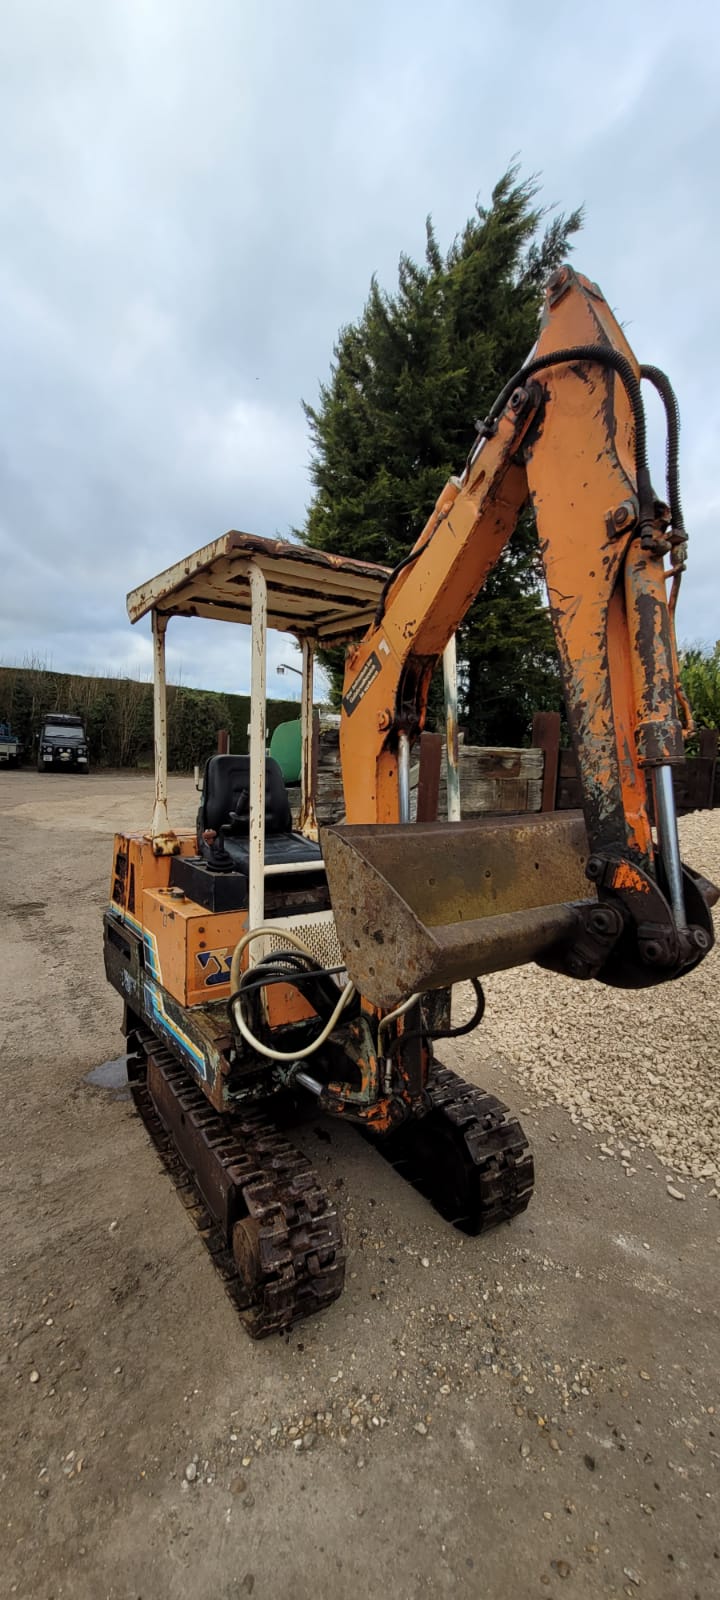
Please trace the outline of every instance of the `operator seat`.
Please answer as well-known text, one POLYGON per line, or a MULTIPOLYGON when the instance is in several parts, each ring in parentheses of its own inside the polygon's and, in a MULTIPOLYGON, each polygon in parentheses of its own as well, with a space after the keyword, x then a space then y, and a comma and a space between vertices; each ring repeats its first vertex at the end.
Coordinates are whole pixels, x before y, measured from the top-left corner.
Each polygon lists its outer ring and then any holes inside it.
MULTIPOLYGON (((250 755, 214 755, 205 766, 202 795, 197 820, 197 841, 199 854, 214 871, 236 871, 247 875, 249 870, 250 776, 250 755)), ((267 758, 265 772, 266 788, 265 811, 265 864, 291 866, 315 860, 322 868, 321 847, 293 830, 288 794, 279 764, 271 758, 267 758)))

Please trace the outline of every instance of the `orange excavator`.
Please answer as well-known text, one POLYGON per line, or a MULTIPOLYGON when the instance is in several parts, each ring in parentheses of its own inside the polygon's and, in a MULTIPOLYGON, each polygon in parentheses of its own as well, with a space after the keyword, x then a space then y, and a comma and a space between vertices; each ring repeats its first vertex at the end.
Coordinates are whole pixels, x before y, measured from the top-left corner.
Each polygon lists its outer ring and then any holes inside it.
POLYGON ((692 723, 679 681, 673 618, 687 547, 678 480, 678 411, 669 381, 656 368, 639 366, 598 287, 566 266, 549 281, 538 344, 480 423, 463 472, 448 482, 415 546, 394 571, 231 532, 129 594, 129 618, 152 617, 155 669, 156 804, 148 833, 116 835, 105 934, 106 974, 122 995, 132 1093, 163 1160, 182 1189, 249 1332, 260 1338, 330 1304, 343 1288, 344 1256, 338 1211, 309 1163, 287 1140, 288 1109, 310 1096, 319 1110, 354 1121, 449 1222, 473 1235, 524 1210, 533 1190, 533 1161, 523 1129, 501 1101, 440 1065, 436 1043, 476 1026, 483 1013, 482 974, 532 961, 580 980, 637 988, 682 978, 712 947, 715 887, 680 860, 672 776, 692 723), (453 783, 454 635, 529 501, 533 507, 582 794, 582 811, 460 820, 453 783), (250 752, 215 756, 206 765, 196 827, 175 831, 168 816, 165 633, 174 616, 200 616, 251 624, 252 652, 250 752), (265 753, 266 628, 289 631, 302 646, 302 796, 296 827, 280 769, 265 753), (346 820, 319 831, 315 817, 312 690, 315 649, 348 643, 340 737, 346 820), (430 680, 442 658, 448 687, 448 820, 410 820, 410 753, 424 726, 430 680), (658 388, 667 415, 667 486, 661 498, 650 485, 642 382, 658 388), (474 1016, 461 1030, 450 1025, 451 985, 470 979, 475 991, 474 1016))

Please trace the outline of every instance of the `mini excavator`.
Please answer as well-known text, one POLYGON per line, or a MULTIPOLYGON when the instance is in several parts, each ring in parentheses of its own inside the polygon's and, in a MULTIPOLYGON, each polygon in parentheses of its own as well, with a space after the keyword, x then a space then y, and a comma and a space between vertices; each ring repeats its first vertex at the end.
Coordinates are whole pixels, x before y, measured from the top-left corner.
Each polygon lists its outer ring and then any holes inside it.
MULTIPOLYGON (((250 1335, 263 1337, 331 1304, 343 1288, 344 1252, 338 1214, 309 1161, 287 1141, 288 1112, 309 1096, 319 1111, 353 1121, 450 1223, 474 1236, 524 1210, 533 1190, 533 1161, 523 1129, 502 1102, 440 1065, 435 1045, 481 1021, 483 974, 533 961, 576 979, 635 989, 682 978, 712 947, 715 887, 681 861, 672 780, 692 723, 679 678, 673 616, 687 548, 678 481, 678 411, 672 387, 658 368, 639 366, 598 287, 565 265, 549 281, 537 346, 480 422, 463 472, 448 481, 412 551, 392 570, 230 531, 128 595, 130 621, 151 614, 154 651, 155 803, 149 832, 116 835, 104 932, 106 975, 122 996, 133 1099, 206 1241, 250 1335), (529 503, 533 507, 582 795, 582 811, 470 819, 410 820, 410 750, 423 730, 431 676, 443 659, 452 724, 454 635, 529 503), (174 616, 197 616, 251 624, 252 661, 250 754, 217 754, 206 763, 196 829, 175 832, 168 817, 165 635, 174 616), (303 789, 296 827, 279 766, 265 755, 266 628, 288 631, 302 646, 303 789), (340 742, 346 818, 319 830, 314 805, 313 666, 315 650, 347 644, 340 742), (666 498, 654 494, 647 461, 643 382, 655 385, 665 406, 668 444, 666 498), (451 986, 464 979, 475 986, 475 1015, 461 1030, 450 1025, 451 986)), ((457 760, 449 739, 448 794, 457 760)))

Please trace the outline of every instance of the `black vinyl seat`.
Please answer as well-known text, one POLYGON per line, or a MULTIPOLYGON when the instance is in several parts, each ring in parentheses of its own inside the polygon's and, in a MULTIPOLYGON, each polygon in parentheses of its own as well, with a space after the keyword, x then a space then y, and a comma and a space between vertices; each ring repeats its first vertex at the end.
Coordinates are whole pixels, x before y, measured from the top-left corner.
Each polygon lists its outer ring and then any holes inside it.
MULTIPOLYGON (((199 854, 214 870, 249 873, 250 780, 250 756, 233 754, 212 756, 205 768, 201 801, 197 821, 197 841, 199 854)), ((288 865, 316 861, 321 868, 322 863, 320 847, 293 830, 288 794, 279 764, 271 758, 266 758, 265 843, 265 865, 288 865)))

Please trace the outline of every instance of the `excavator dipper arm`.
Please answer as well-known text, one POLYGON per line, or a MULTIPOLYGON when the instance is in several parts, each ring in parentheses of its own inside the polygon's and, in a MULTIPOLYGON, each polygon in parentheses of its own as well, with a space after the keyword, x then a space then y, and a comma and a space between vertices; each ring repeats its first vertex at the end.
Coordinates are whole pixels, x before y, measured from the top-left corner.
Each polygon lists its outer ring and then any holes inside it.
MULTIPOLYGON (((347 660, 340 739, 348 826, 326 830, 324 848, 339 936, 353 979, 372 1002, 388 1005, 421 988, 496 967, 488 918, 495 917, 505 966, 538 956, 572 974, 632 985, 660 982, 694 966, 712 945, 712 891, 680 865, 671 781, 671 766, 684 758, 673 624, 666 597, 665 555, 684 540, 650 487, 638 364, 598 288, 564 266, 549 287, 540 338, 532 359, 496 403, 460 478, 449 480, 411 554, 388 580, 373 626, 347 660), (410 740, 423 726, 432 671, 513 533, 520 511, 529 499, 534 508, 571 732, 582 783, 585 848, 572 847, 574 895, 561 901, 548 879, 549 839, 537 837, 534 887, 524 901, 512 872, 517 857, 527 884, 529 817, 504 837, 505 885, 492 865, 480 874, 490 885, 470 906, 447 883, 462 878, 450 824, 415 830, 400 815, 398 763, 410 740), (661 850, 653 842, 647 777, 651 774, 661 850), (408 874, 422 880, 421 906, 408 891, 408 874), (483 956, 475 936, 484 919, 483 956), (421 934, 429 947, 418 956, 421 934), (393 948, 377 959, 386 940, 393 948)), ((482 859, 487 822, 463 825, 462 851, 482 859)))

